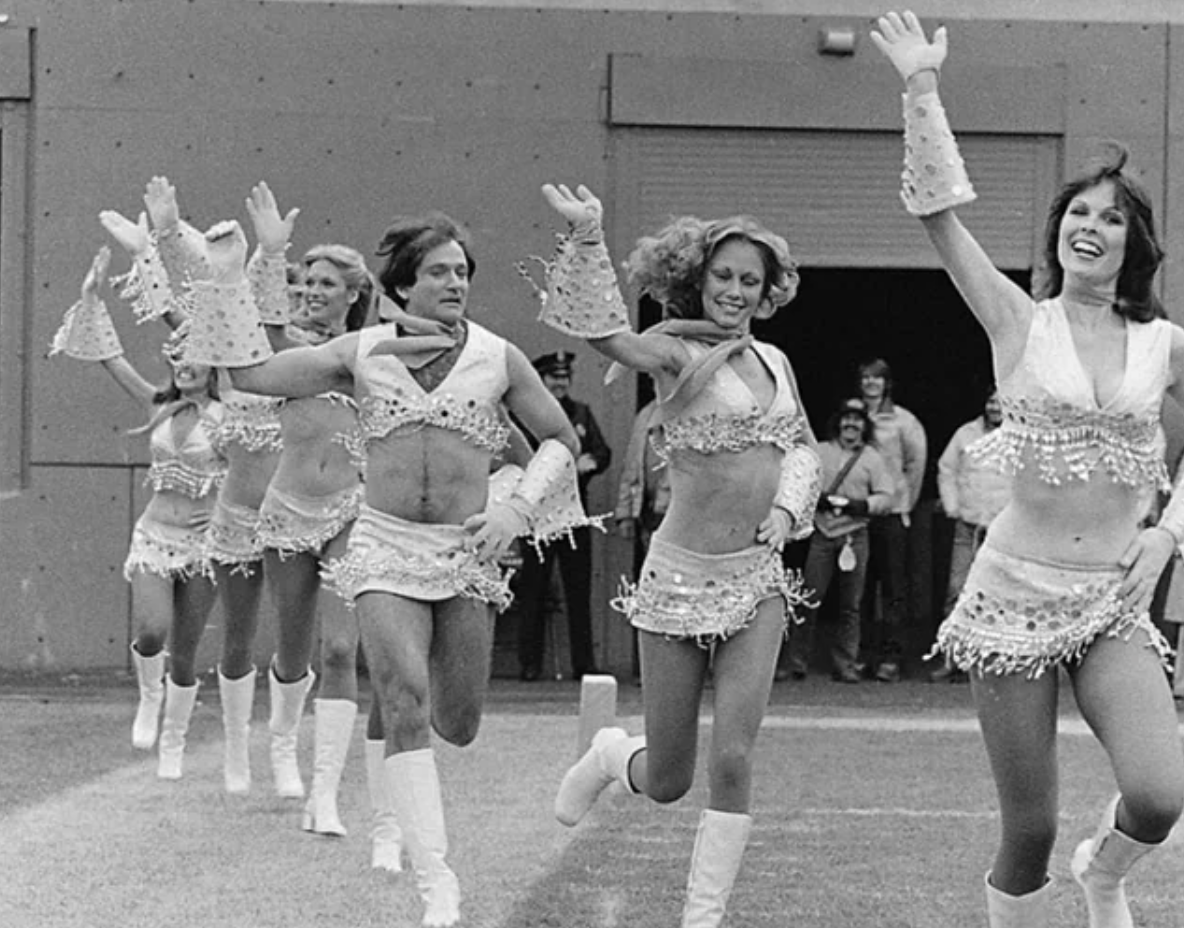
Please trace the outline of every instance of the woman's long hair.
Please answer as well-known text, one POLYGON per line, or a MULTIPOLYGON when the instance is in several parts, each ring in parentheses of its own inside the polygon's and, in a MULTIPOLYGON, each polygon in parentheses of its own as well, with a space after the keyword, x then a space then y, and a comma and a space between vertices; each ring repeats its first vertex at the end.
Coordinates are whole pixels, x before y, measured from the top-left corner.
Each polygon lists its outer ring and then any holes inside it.
POLYGON ((357 296, 347 311, 345 319, 346 332, 360 330, 372 316, 376 295, 375 280, 360 252, 353 248, 342 244, 322 244, 314 246, 307 251, 301 261, 305 271, 318 261, 323 260, 333 265, 341 274, 346 286, 357 290, 357 296))
POLYGON ((1166 313, 1153 288, 1154 277, 1164 257, 1164 252, 1156 234, 1153 209, 1147 192, 1138 181, 1123 170, 1128 160, 1128 150, 1118 142, 1109 142, 1095 160, 1077 177, 1065 184, 1050 205, 1044 235, 1043 259, 1044 265, 1033 289, 1037 300, 1057 296, 1063 288, 1064 271, 1058 256, 1060 226, 1072 200, 1080 194, 1106 181, 1114 184, 1116 204, 1127 219, 1126 247, 1116 287, 1115 311, 1137 322, 1166 317, 1166 313))
POLYGON ((708 222, 692 216, 683 216, 674 219, 653 235, 640 238, 625 263, 629 280, 641 293, 654 299, 662 306, 664 318, 702 319, 702 287, 707 268, 715 252, 726 242, 737 240, 751 243, 760 253, 765 275, 758 318, 768 318, 781 306, 793 299, 799 282, 796 265, 783 238, 771 232, 750 216, 739 216, 708 222))
MULTIPOLYGON (((145 424, 128 431, 129 435, 136 436, 150 432, 161 422, 174 414, 187 403, 174 379, 170 379, 168 385, 157 389, 151 399, 153 413, 145 424)), ((220 399, 217 370, 211 367, 207 373, 206 395, 212 402, 220 399)))

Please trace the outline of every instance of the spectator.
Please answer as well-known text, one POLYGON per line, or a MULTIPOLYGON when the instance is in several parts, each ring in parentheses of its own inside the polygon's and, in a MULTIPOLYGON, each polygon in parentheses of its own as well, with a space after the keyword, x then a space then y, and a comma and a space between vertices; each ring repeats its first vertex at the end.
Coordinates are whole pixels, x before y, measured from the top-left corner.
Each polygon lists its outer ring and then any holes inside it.
MULTIPOLYGON (((938 486, 941 505, 946 516, 955 523, 943 616, 948 616, 957 602, 973 560, 984 540, 988 525, 1004 507, 1010 496, 1010 478, 975 455, 973 445, 1002 424, 1002 410, 997 393, 993 391, 986 401, 981 415, 958 427, 938 461, 938 486)), ((930 674, 930 682, 963 681, 967 677, 948 661, 930 674)))
MULTIPOLYGON (((560 539, 540 551, 528 548, 515 588, 520 607, 519 644, 520 678, 525 681, 536 681, 541 675, 547 623, 551 617, 544 608, 549 583, 557 562, 562 581, 568 624, 572 676, 578 680, 588 673, 597 673, 594 655, 590 601, 591 589, 591 527, 584 526, 572 530, 570 541, 560 539)), ((544 383, 563 408, 576 433, 580 448, 576 461, 581 502, 586 512, 588 486, 592 478, 606 470, 611 462, 611 452, 588 405, 572 398, 570 392, 574 352, 561 351, 536 357, 533 362, 544 383)))
POLYGON ((874 617, 876 607, 874 593, 878 584, 882 602, 872 653, 876 679, 882 682, 896 682, 900 679, 903 650, 902 634, 906 618, 908 532, 912 511, 918 502, 927 458, 927 441, 925 431, 916 416, 893 401, 893 376, 889 365, 884 359, 876 359, 862 365, 859 370, 861 395, 869 410, 875 429, 875 444, 892 473, 896 488, 891 508, 885 514, 872 517, 869 530, 870 553, 867 583, 868 605, 874 617))
POLYGON ((803 609, 803 623, 790 627, 790 636, 777 671, 777 679, 805 679, 813 649, 816 615, 838 567, 839 620, 832 652, 833 678, 846 683, 858 683, 861 677, 857 668, 860 640, 860 611, 868 559, 868 517, 888 512, 896 485, 884 459, 872 444, 875 429, 864 401, 856 397, 843 401, 827 425, 827 440, 819 446, 824 490, 818 502, 804 570, 804 581, 815 599, 803 609))

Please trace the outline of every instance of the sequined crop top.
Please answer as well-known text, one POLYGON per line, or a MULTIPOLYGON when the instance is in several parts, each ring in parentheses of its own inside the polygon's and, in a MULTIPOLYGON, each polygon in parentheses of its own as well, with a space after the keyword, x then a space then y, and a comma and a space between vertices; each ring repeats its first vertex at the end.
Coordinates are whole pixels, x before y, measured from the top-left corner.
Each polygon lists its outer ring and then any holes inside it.
POLYGON ((1024 353, 1015 370, 1000 384, 999 393, 1004 419, 1002 426, 969 449, 975 458, 992 464, 1005 473, 1016 474, 1030 467, 1046 483, 1060 484, 1069 479, 1087 480, 1099 469, 1116 482, 1135 488, 1170 489, 1159 432, 1161 400, 1170 381, 1171 324, 1165 320, 1126 324, 1126 358, 1122 384, 1116 396, 1100 408, 1076 351, 1065 310, 1058 298, 1036 304, 1024 353))
POLYGON ((224 448, 236 443, 249 451, 257 452, 264 451, 279 452, 282 447, 280 411, 286 399, 226 389, 224 385, 220 391, 224 414, 216 436, 219 446, 224 448))
POLYGON ((360 332, 355 370, 355 393, 359 408, 359 427, 357 436, 351 443, 351 449, 360 454, 366 443, 381 438, 398 428, 430 426, 457 432, 475 446, 494 454, 501 452, 508 442, 510 432, 498 416, 498 405, 509 387, 505 340, 469 321, 467 339, 454 366, 434 390, 427 392, 418 384, 402 361, 394 354, 370 354, 377 344, 398 337, 395 324, 376 325, 360 332))
POLYGON ((145 483, 155 491, 173 491, 194 499, 206 497, 221 481, 226 471, 226 462, 217 449, 215 435, 224 411, 220 403, 211 401, 201 410, 197 421, 178 448, 174 439, 174 417, 165 418, 154 427, 150 439, 151 462, 145 483))
MULTIPOLYGON (((740 452, 759 445, 771 445, 786 450, 800 442, 804 433, 805 420, 792 386, 789 363, 781 351, 768 344, 753 342, 752 348, 773 375, 775 383, 774 397, 768 409, 762 411, 755 395, 735 370, 726 363, 719 367, 698 395, 692 397, 680 413, 662 422, 654 441, 654 449, 664 461, 683 449, 705 454, 721 452, 740 452)), ((684 343, 694 360, 709 349, 701 343, 684 338, 684 343)))

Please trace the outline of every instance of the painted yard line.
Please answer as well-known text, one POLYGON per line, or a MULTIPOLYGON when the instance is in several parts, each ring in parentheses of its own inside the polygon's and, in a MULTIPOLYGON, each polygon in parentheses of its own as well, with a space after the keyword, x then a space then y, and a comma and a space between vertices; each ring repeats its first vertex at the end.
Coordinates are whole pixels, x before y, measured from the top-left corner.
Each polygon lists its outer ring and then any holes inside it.
MULTIPOLYGON (((811 716, 797 717, 778 714, 765 716, 761 727, 769 729, 892 732, 915 732, 979 734, 977 719, 964 717, 932 718, 903 717, 882 715, 870 716, 839 716, 833 717, 811 716)), ((1061 718, 1058 724, 1058 733, 1071 736, 1090 735, 1091 731, 1082 719, 1074 718, 1061 718)), ((627 716, 618 718, 617 724, 629 731, 641 731, 644 724, 642 716, 627 716)), ((713 722, 710 712, 700 715, 700 724, 707 727, 713 722)), ((1184 723, 1179 729, 1184 736, 1184 723)))
MULTIPOLYGON (((906 732, 932 732, 979 733, 978 724, 975 718, 917 718, 884 716, 812 718, 779 716, 765 717, 763 724, 771 728, 906 732)), ((1063 717, 1058 720, 1058 734, 1074 736, 1092 735, 1092 731, 1082 718, 1076 717, 1063 717)), ((1184 722, 1178 726, 1178 730, 1184 737, 1184 722)), ((710 723, 710 716, 705 716, 705 721, 710 723)))
POLYGON ((793 808, 792 816, 869 818, 878 817, 892 817, 916 819, 995 819, 999 815, 995 809, 974 810, 946 809, 914 809, 899 807, 880 807, 860 808, 851 807, 847 808, 793 808))

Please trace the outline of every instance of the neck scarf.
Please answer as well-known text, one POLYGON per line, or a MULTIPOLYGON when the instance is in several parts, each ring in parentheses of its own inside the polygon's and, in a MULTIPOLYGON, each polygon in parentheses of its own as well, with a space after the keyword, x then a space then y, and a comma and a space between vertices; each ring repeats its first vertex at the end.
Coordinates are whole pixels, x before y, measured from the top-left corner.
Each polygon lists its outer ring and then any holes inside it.
POLYGON ((379 341, 371 349, 370 356, 391 354, 396 356, 409 370, 416 371, 436 360, 463 341, 464 335, 463 322, 451 328, 441 322, 411 315, 402 309, 392 308, 386 315, 386 321, 397 326, 398 337, 379 341))
MULTIPOLYGON (((691 361, 681 372, 669 396, 661 401, 652 422, 655 426, 680 414, 704 388, 716 372, 732 357, 741 354, 753 345, 754 339, 747 330, 726 329, 708 320, 700 319, 689 320, 671 319, 649 328, 640 337, 663 335, 708 343, 713 346, 707 352, 691 361)), ((614 361, 605 376, 606 385, 616 379, 626 368, 614 361)))

